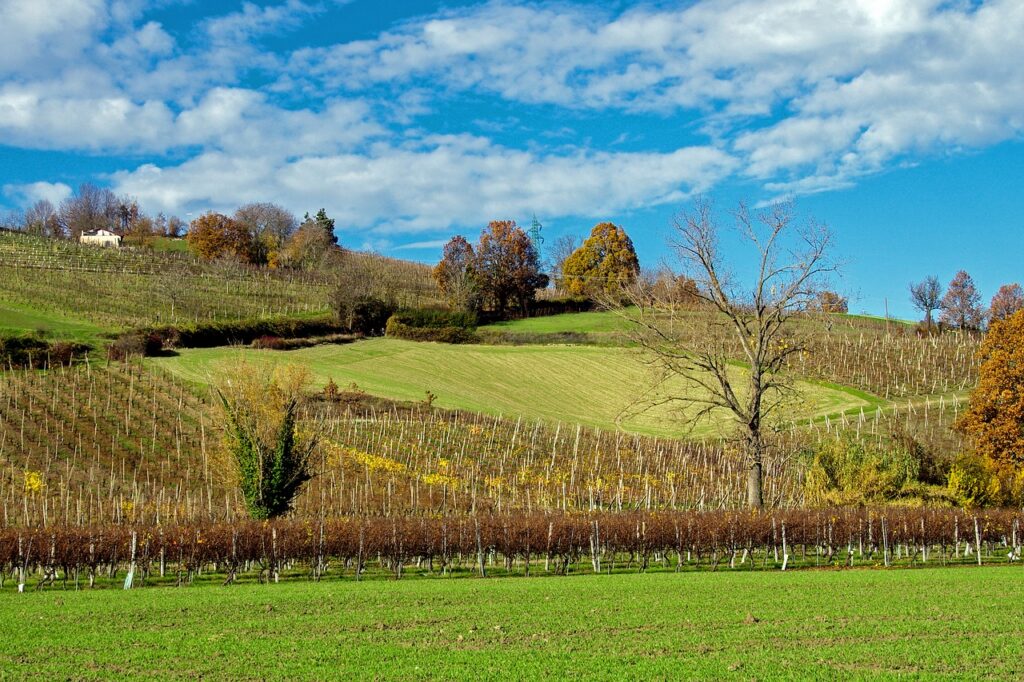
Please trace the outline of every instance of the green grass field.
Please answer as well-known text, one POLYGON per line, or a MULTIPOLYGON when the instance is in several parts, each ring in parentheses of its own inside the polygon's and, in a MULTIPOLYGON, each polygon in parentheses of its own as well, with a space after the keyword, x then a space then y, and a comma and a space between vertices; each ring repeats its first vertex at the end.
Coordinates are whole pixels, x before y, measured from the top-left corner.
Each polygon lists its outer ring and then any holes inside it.
MULTIPOLYGON (((483 331, 501 331, 513 333, 556 333, 573 332, 606 336, 629 331, 631 324, 621 313, 609 311, 593 311, 581 313, 572 313, 499 322, 479 327, 483 331)), ((828 316, 832 333, 883 333, 886 327, 884 318, 865 315, 832 314, 828 316)), ((821 319, 813 319, 809 321, 797 321, 797 329, 804 327, 820 333, 825 329, 821 319)), ((904 327, 913 324, 905 321, 890 319, 890 325, 904 327)), ((626 316, 635 315, 636 308, 624 311, 626 316)), ((678 315, 697 315, 701 313, 680 311, 678 315)))
POLYGON ((488 325, 482 326, 481 330, 539 333, 576 332, 581 333, 600 333, 623 332, 628 330, 630 326, 629 322, 614 312, 593 311, 595 312, 572 313, 499 322, 488 325))
POLYGON ((0 677, 47 679, 144 678, 287 679, 868 679, 903 677, 918 679, 1019 679, 1024 673, 1024 646, 1019 605, 1024 597, 1023 569, 1017 567, 777 572, 658 573, 556 578, 434 579, 302 582, 276 584, 68 592, 57 590, 0 597, 0 677))
POLYGON ((94 343, 99 337, 103 330, 97 325, 55 312, 45 312, 22 305, 0 301, 0 335, 30 333, 40 331, 46 336, 57 339, 89 343, 94 343))
MULTIPOLYGON (((436 406, 581 424, 609 429, 617 428, 653 435, 712 435, 729 422, 703 422, 692 431, 684 415, 678 415, 668 406, 619 417, 647 382, 646 370, 629 349, 585 346, 457 346, 386 339, 373 339, 343 346, 327 345, 287 352, 223 348, 182 350, 178 356, 152 360, 184 379, 205 384, 233 360, 297 364, 309 369, 318 387, 330 378, 343 388, 354 382, 371 394, 402 400, 423 400, 428 390, 437 395, 436 406)), ((807 418, 872 405, 868 400, 838 388, 803 382, 800 407, 790 410, 791 418, 807 418)))

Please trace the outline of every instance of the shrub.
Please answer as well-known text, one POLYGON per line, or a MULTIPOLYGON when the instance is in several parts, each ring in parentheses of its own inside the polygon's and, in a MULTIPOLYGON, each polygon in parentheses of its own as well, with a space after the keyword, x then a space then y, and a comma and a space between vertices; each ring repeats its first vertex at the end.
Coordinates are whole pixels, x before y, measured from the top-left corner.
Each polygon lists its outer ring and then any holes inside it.
POLYGON ((477 342, 492 345, 586 345, 596 345, 607 344, 608 342, 598 337, 582 332, 569 331, 553 332, 514 332, 503 330, 486 330, 477 333, 477 342))
POLYGON ((17 368, 43 369, 55 365, 66 365, 71 363, 75 355, 81 355, 89 350, 89 345, 72 342, 57 342, 51 343, 38 335, 15 335, 13 336, 0 336, 0 370, 10 367, 17 368))
POLYGON ((429 308, 421 308, 417 309, 407 309, 396 312, 392 317, 405 326, 416 328, 431 328, 438 329, 450 327, 469 330, 475 330, 477 325, 477 318, 475 313, 469 312, 429 308))
POLYGON ((161 336, 153 332, 145 331, 137 331, 124 334, 115 339, 108 348, 108 358, 112 360, 124 361, 132 357, 147 357, 159 354, 163 348, 163 340, 161 336))
POLYGON ((962 507, 973 507, 986 506, 999 503, 1002 496, 1000 482, 993 467, 985 458, 975 455, 962 455, 953 463, 948 476, 947 487, 950 493, 962 507))
POLYGON ((402 310, 391 316, 387 321, 386 336, 416 341, 428 341, 457 344, 474 342, 478 339, 475 333, 477 320, 476 315, 470 312, 424 308, 402 310))
POLYGON ((369 297, 361 297, 348 304, 346 309, 347 325, 351 332, 369 335, 381 335, 385 330, 388 320, 395 311, 395 307, 380 299, 369 297))
POLYGON ((140 333, 152 334, 159 338, 165 348, 196 348, 243 344, 249 344, 261 337, 302 338, 335 334, 345 330, 331 317, 326 315, 312 318, 290 318, 286 317, 262 319, 250 319, 207 323, 191 325, 150 327, 143 330, 134 330, 121 336, 130 336, 140 333))
POLYGON ((424 342, 435 342, 457 344, 473 343, 477 341, 477 335, 471 330, 454 326, 440 327, 413 327, 402 323, 397 315, 393 315, 387 322, 386 333, 387 337, 424 342))
POLYGON ((913 486, 918 482, 919 462, 913 455, 897 445, 888 445, 878 448, 849 437, 843 437, 824 442, 818 445, 812 454, 813 458, 807 471, 805 482, 805 491, 808 503, 814 505, 842 505, 876 503, 898 498, 912 492, 913 486))
POLYGON ((355 337, 347 334, 333 334, 325 336, 301 338, 283 338, 275 336, 263 336, 256 339, 251 344, 252 348, 271 350, 286 351, 326 344, 340 344, 352 342, 355 337))
POLYGON ((288 347, 287 341, 278 336, 264 335, 252 341, 252 347, 258 349, 283 350, 288 347))

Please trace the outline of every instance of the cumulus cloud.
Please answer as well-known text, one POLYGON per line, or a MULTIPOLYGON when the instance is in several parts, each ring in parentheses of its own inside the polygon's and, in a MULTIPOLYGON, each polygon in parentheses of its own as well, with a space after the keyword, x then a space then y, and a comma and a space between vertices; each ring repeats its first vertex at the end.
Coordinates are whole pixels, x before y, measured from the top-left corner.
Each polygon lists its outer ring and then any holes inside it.
POLYGON ((177 166, 161 168, 151 164, 114 175, 116 190, 139 198, 145 205, 174 210, 186 205, 190 210, 227 209, 252 200, 273 200, 298 211, 324 205, 342 228, 371 228, 377 235, 439 230, 458 225, 482 224, 497 217, 526 215, 534 211, 550 216, 580 215, 599 216, 622 210, 682 200, 692 192, 706 189, 735 169, 735 159, 712 147, 687 147, 668 153, 593 152, 581 149, 569 154, 540 154, 500 146, 484 138, 465 136, 431 136, 398 145, 382 142, 365 152, 290 158, 206 153, 177 166))
POLYGON ((314 0, 238 3, 235 11, 203 19, 193 28, 200 39, 184 38, 148 16, 143 0, 8 0, 0 5, 0 145, 114 155, 147 153, 157 160, 112 175, 117 190, 136 195, 149 207, 171 211, 232 207, 247 200, 274 200, 299 210, 326 204, 343 223, 382 235, 434 230, 537 211, 549 216, 600 215, 677 201, 730 177, 751 178, 772 194, 803 194, 848 186, 860 177, 921 156, 989 145, 1024 134, 1024 3, 1014 0, 957 3, 946 0, 851 0, 845 3, 798 0, 701 0, 681 6, 651 3, 617 12, 599 4, 491 2, 409 19, 369 39, 304 48, 299 30, 330 7, 314 0), (446 136, 424 134, 441 108, 483 99, 508 105, 500 121, 445 121, 446 136), (626 129, 605 147, 556 136, 562 125, 592 120, 626 129), (663 135, 644 151, 642 120, 676 121, 697 139, 672 144, 663 135), (558 112, 550 128, 514 144, 511 131, 537 112, 558 112), (299 49, 272 51, 260 47, 266 35, 289 30, 298 34, 299 49), (504 142, 468 134, 479 130, 504 142))
POLYGON ((59 205, 63 200, 71 196, 72 192, 71 187, 63 183, 39 182, 20 184, 7 184, 3 186, 3 193, 14 200, 23 207, 28 207, 41 200, 46 200, 55 206, 59 205))
POLYGON ((705 117, 706 131, 748 161, 744 172, 778 188, 842 186, 858 175, 878 170, 900 155, 959 146, 979 146, 1017 137, 1022 134, 1024 40, 1024 4, 1016 0, 995 0, 979 5, 929 0, 818 2, 799 0, 707 0, 680 8, 636 8, 616 15, 590 6, 494 3, 449 11, 407 24, 370 40, 298 51, 291 57, 290 70, 327 87, 355 90, 382 84, 404 89, 425 79, 442 82, 449 91, 489 92, 511 101, 585 109, 659 112, 671 116, 693 110, 705 117))

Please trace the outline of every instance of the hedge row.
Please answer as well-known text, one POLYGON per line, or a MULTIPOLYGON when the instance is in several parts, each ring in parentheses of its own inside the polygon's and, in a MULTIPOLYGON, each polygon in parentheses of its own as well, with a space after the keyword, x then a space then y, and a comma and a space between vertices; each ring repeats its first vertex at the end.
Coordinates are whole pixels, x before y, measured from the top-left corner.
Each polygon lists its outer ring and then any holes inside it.
POLYGON ((347 331, 333 316, 324 315, 310 318, 276 318, 227 321, 188 325, 170 325, 150 327, 128 331, 116 337, 107 352, 112 359, 121 359, 133 355, 155 355, 165 349, 180 348, 202 348, 233 345, 249 344, 258 339, 271 337, 292 339, 331 336, 347 331))
POLYGON ((476 315, 472 313, 458 312, 436 309, 410 309, 396 312, 388 320, 386 328, 386 336, 396 338, 417 341, 430 341, 455 344, 473 343, 478 340, 475 332, 477 323, 476 315))
POLYGON ((78 356, 84 355, 91 347, 86 344, 62 341, 52 342, 35 335, 14 335, 10 336, 0 336, 0 370, 9 368, 44 369, 53 366, 68 365, 78 356))

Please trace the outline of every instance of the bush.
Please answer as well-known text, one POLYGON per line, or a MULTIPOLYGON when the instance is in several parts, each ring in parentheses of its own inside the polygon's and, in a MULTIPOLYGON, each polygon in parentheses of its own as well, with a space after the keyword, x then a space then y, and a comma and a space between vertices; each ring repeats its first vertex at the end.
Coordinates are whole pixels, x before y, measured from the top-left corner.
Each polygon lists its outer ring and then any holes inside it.
POLYGON ((425 308, 423 309, 408 309, 397 312, 388 319, 386 329, 386 336, 416 341, 429 341, 455 344, 472 343, 478 340, 475 332, 477 321, 476 314, 469 312, 425 308))
POLYGON ((523 345, 595 345, 608 344, 607 341, 583 332, 568 331, 554 332, 514 332, 503 330, 487 330, 478 332, 476 336, 479 343, 491 345, 510 345, 514 346, 523 345))
POLYGON ((147 357, 159 354, 163 349, 163 340, 161 336, 153 332, 143 331, 137 331, 124 334, 115 339, 108 348, 108 358, 112 360, 124 361, 132 357, 147 357))
POLYGON ((275 336, 263 336, 256 339, 251 344, 252 348, 271 350, 286 351, 326 344, 340 344, 352 342, 356 337, 346 334, 333 334, 333 335, 303 338, 283 338, 275 336))
POLYGON ((386 336, 393 338, 424 342, 435 342, 455 344, 475 343, 478 339, 474 331, 467 329, 453 326, 441 327, 413 327, 402 323, 398 315, 394 315, 387 321, 386 336))
POLYGON ((417 309, 405 309, 397 312, 391 317, 399 323, 408 327, 440 329, 445 328, 455 328, 469 330, 475 330, 477 325, 477 318, 475 313, 469 312, 429 308, 421 308, 417 309))
POLYGON ((252 341, 252 347, 258 349, 283 350, 287 348, 287 341, 277 336, 264 335, 252 341))
POLYGON ((379 335, 384 333, 388 320, 395 311, 395 307, 380 299, 369 297, 360 297, 351 302, 339 305, 338 312, 339 318, 351 332, 367 335, 379 335))
POLYGON ((0 336, 0 371, 7 368, 18 368, 41 369, 56 365, 66 365, 71 363, 75 355, 82 355, 90 349, 88 345, 71 342, 57 342, 51 343, 38 335, 16 335, 14 336, 0 336))
POLYGON ((878 448, 850 437, 836 438, 819 444, 812 452, 812 460, 806 474, 805 489, 808 505, 852 505, 884 502, 913 495, 918 479, 920 463, 913 455, 897 445, 886 445, 878 448))

